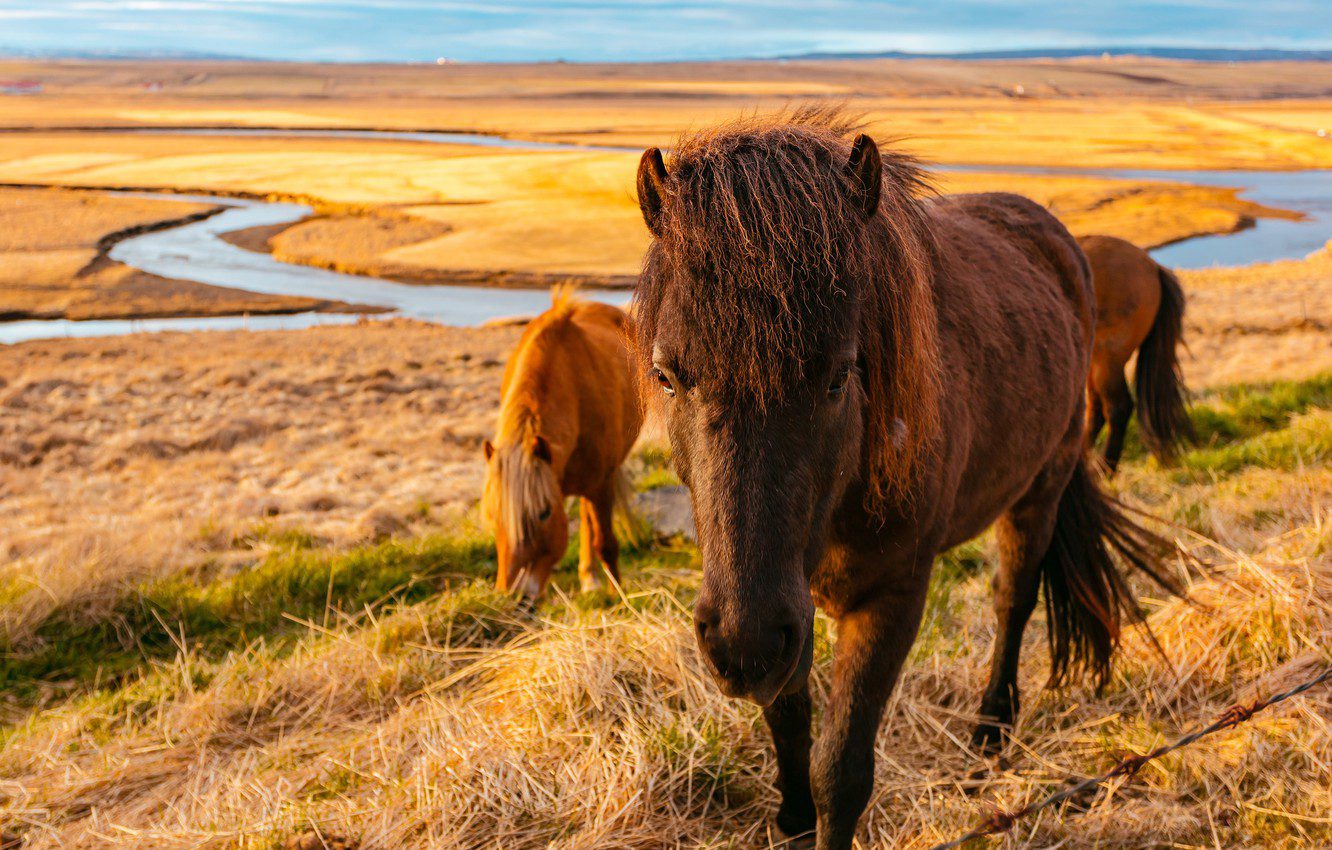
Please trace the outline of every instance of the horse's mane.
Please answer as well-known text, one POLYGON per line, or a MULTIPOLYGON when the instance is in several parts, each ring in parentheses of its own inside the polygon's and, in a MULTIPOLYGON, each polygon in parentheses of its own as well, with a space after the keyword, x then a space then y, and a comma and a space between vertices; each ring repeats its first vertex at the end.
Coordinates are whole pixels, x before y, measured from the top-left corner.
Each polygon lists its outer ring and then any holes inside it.
POLYGON ((491 521, 504 528, 510 547, 517 548, 535 536, 539 527, 538 516, 542 506, 556 504, 563 496, 550 463, 535 456, 533 450, 534 441, 541 435, 539 406, 532 388, 545 382, 548 376, 543 366, 533 371, 530 353, 552 336, 564 333, 571 326, 577 308, 585 303, 578 298, 577 284, 557 284, 551 288, 551 308, 533 321, 508 365, 515 373, 502 399, 496 441, 495 473, 487 476, 483 504, 491 521))
POLYGON ((563 498, 551 464, 534 456, 532 443, 539 433, 539 420, 529 409, 516 408, 501 425, 499 442, 496 448, 495 471, 485 482, 486 494, 483 504, 489 519, 504 530, 510 548, 517 549, 537 535, 540 524, 537 518, 542 507, 555 505, 563 498))
POLYGON ((673 149, 656 238, 647 253, 637 295, 639 354, 645 371, 662 323, 678 321, 696 358, 712 364, 707 374, 686 376, 688 382, 717 385, 728 396, 766 406, 835 352, 830 347, 859 333, 860 381, 866 395, 864 449, 868 506, 877 514, 889 495, 905 496, 917 464, 932 443, 938 425, 939 369, 932 284, 935 252, 927 217, 918 197, 929 189, 920 166, 908 155, 882 150, 883 184, 878 214, 866 224, 856 204, 855 190, 843 170, 859 120, 838 107, 811 105, 767 117, 753 117, 683 136, 673 149))

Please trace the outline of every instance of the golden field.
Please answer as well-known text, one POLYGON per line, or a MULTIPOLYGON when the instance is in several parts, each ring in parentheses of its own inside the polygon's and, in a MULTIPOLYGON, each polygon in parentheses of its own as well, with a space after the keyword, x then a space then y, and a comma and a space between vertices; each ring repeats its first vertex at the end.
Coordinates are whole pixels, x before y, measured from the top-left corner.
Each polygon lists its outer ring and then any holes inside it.
MULTIPOLYGON (((599 151, 544 153, 382 140, 149 136, 96 132, 97 128, 226 127, 430 129, 485 132, 527 139, 630 147, 670 144, 680 130, 805 98, 834 98, 865 114, 868 131, 933 163, 1089 167, 1291 169, 1332 164, 1332 141, 1317 134, 1332 124, 1332 92, 1316 64, 1264 63, 1235 66, 1129 59, 1047 62, 805 61, 591 65, 328 66, 190 62, 0 62, 0 75, 39 79, 44 94, 0 100, 0 183, 97 188, 137 188, 291 198, 312 202, 320 216, 281 232, 256 233, 239 244, 272 251, 278 259, 412 282, 539 286, 566 281, 615 286, 631 285, 646 243, 632 191, 637 154, 599 151)), ((1077 233, 1110 233, 1148 246, 1245 227, 1256 217, 1290 213, 1257 207, 1225 189, 1067 177, 952 173, 940 178, 942 191, 1012 190, 1046 203, 1077 233)))
MULTIPOLYGON (((0 847, 275 850, 302 833, 356 839, 364 850, 774 848, 775 766, 759 710, 721 697, 695 651, 690 615, 701 563, 690 540, 666 534, 627 549, 622 593, 578 596, 572 544, 547 601, 533 612, 492 591, 495 549, 474 508, 514 327, 452 328, 394 319, 300 331, 135 335, 0 346, 0 847)), ((0 312, 58 317, 315 306, 139 274, 104 258, 105 239, 126 229, 209 211, 206 205, 109 196, 113 187, 303 199, 317 210, 309 221, 228 236, 280 259, 425 283, 631 283, 646 240, 632 192, 635 153, 541 153, 387 141, 114 135, 94 128, 158 125, 435 128, 625 146, 668 145, 680 129, 797 98, 834 97, 866 110, 874 133, 941 162, 1180 168, 1300 168, 1329 165, 1332 85, 1308 66, 1280 63, 1234 66, 1127 59, 1046 63, 826 62, 420 67, 0 61, 0 77, 41 77, 45 94, 0 100, 1 177, 0 221, 0 312)), ((1229 704, 1290 686, 1332 662, 1332 248, 1299 260, 1181 274, 1188 299, 1184 364, 1201 441, 1163 468, 1133 441, 1114 488, 1164 521, 1155 527, 1213 566, 1187 578, 1196 606, 1142 592, 1141 603, 1168 662, 1134 629, 1109 688, 1047 691, 1043 624, 1027 633, 1024 714, 1003 760, 987 761, 967 746, 994 631, 989 585, 995 545, 985 536, 939 559, 925 623, 879 737, 877 789, 860 831, 861 847, 925 849, 962 832, 997 806, 1015 807, 1208 722, 1229 704)), ((1204 848, 1332 847, 1332 690, 1324 686, 1024 826, 992 847, 1204 848)), ((1050 206, 1076 233, 1117 233, 1149 246, 1290 213, 1255 207, 1227 189, 1089 178, 946 173, 941 191, 1018 190, 1050 206)), ((648 435, 627 468, 646 501, 679 503, 667 449, 648 435)), ((826 697, 832 625, 820 620, 814 691, 826 697)))
MULTIPOLYGON (((129 188, 285 198, 312 203, 319 214, 313 219, 239 244, 271 250, 278 259, 417 283, 475 283, 538 286, 567 281, 606 286, 631 286, 648 239, 632 192, 637 153, 492 151, 469 146, 361 140, 131 136, 101 133, 0 133, 0 182, 96 188, 129 188)), ((1074 176, 942 173, 937 180, 940 191, 1016 191, 1048 205, 1077 234, 1108 233, 1151 247, 1202 234, 1231 232, 1260 217, 1295 215, 1244 201, 1231 189, 1074 176)))
POLYGON ((621 65, 588 64, 403 66, 169 62, 0 62, 0 76, 39 78, 47 88, 41 97, 11 99, 0 112, 0 127, 195 125, 467 130, 513 136, 637 147, 668 144, 682 128, 726 120, 742 109, 770 109, 799 98, 834 98, 870 113, 873 131, 885 137, 907 137, 918 154, 944 162, 1144 167, 1150 162, 1164 168, 1292 168, 1328 165, 1332 152, 1315 131, 1329 126, 1332 91, 1323 65, 1300 63, 1202 63, 1126 58, 1112 60, 969 62, 892 60, 680 63, 621 65))

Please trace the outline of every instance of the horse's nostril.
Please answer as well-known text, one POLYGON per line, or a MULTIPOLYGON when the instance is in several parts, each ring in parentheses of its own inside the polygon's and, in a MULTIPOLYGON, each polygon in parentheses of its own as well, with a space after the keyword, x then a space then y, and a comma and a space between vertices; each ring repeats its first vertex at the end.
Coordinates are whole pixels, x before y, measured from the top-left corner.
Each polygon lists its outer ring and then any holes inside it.
POLYGON ((784 626, 780 627, 780 640, 777 654, 779 658, 784 658, 788 652, 796 643, 798 637, 797 628, 794 624, 789 624, 784 626))
POLYGON ((700 641, 705 640, 708 632, 708 624, 702 620, 698 620, 695 624, 697 636, 700 641))

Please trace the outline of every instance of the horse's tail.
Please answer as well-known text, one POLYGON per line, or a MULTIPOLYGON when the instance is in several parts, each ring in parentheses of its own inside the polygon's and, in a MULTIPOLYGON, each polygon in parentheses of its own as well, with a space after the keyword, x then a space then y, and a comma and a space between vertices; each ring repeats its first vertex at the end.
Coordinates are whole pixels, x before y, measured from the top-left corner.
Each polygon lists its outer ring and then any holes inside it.
POLYGON ((1053 537, 1041 563, 1051 657, 1051 685, 1059 686, 1073 675, 1086 672, 1093 676, 1099 688, 1107 682, 1123 621, 1142 622, 1143 617, 1124 575, 1116 568, 1116 556, 1127 567, 1145 574, 1171 594, 1185 595, 1175 580, 1161 570, 1159 563, 1172 547, 1167 541, 1134 523, 1116 499, 1101 489, 1084 459, 1080 458, 1058 504, 1053 537))
POLYGON ((1172 462, 1183 444, 1194 439, 1194 433, 1186 405, 1186 394, 1178 358, 1178 348, 1181 343, 1184 307, 1184 293, 1174 272, 1157 265, 1161 292, 1160 305, 1151 329, 1139 349, 1135 377, 1137 410, 1143 441, 1152 453, 1163 462, 1172 462))
POLYGON ((622 467, 615 473, 613 483, 613 524, 617 539, 625 548, 639 549, 651 541, 652 533, 651 524, 635 510, 633 503, 635 489, 622 467))

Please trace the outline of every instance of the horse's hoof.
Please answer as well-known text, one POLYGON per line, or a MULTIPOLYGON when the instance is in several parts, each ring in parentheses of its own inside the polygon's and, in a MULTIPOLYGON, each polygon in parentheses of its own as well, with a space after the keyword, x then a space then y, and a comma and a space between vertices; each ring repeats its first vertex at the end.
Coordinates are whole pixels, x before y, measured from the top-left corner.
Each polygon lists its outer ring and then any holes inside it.
POLYGON ((808 810, 792 811, 784 807, 778 811, 775 821, 778 829, 784 839, 778 846, 795 850, 804 850, 815 847, 816 815, 811 806, 808 810))
POLYGON ((815 832, 811 830, 794 836, 789 836, 783 831, 781 832, 782 840, 776 843, 774 847, 784 850, 815 850, 816 846, 816 837, 815 832))
POLYGON ((984 756, 993 756, 999 754, 1007 740, 1008 730, 1007 726, 989 722, 981 722, 975 729, 972 738, 972 746, 984 756))
POLYGON ((595 578, 583 578, 581 581, 581 591, 586 594, 599 592, 605 590, 606 584, 603 580, 595 578))

